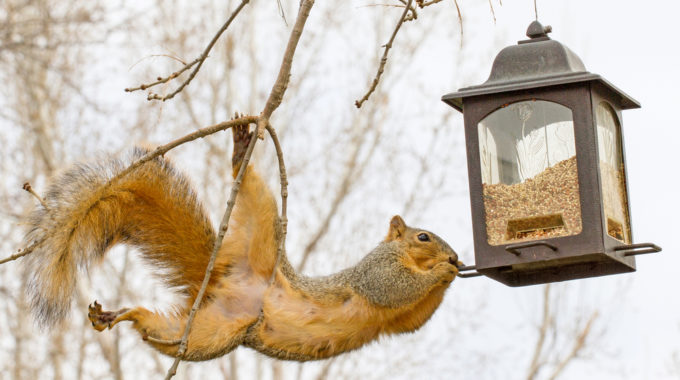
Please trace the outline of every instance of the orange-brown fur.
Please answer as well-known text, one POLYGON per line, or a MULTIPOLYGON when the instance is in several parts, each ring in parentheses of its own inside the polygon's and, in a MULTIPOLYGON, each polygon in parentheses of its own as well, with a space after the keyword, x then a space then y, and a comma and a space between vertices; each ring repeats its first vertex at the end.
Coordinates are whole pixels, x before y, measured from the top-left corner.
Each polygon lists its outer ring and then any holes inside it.
MULTIPOLYGON (((398 215, 392 219, 387 237, 357 265, 327 277, 309 278, 295 273, 284 254, 277 268, 273 283, 269 282, 276 260, 280 231, 275 199, 263 181, 252 168, 247 167, 226 236, 220 250, 206 295, 192 325, 184 360, 206 360, 225 354, 242 344, 275 358, 301 361, 325 358, 358 348, 382 335, 415 331, 427 321, 441 302, 445 291, 457 273, 457 254, 442 240, 430 232, 408 227, 398 215)), ((139 247, 144 258, 164 269, 165 280, 186 294, 186 303, 169 314, 154 312, 142 307, 107 312, 97 303, 90 307, 88 316, 96 330, 110 328, 122 321, 128 321, 152 347, 174 357, 178 348, 176 341, 182 336, 190 308, 202 281, 207 261, 215 239, 212 228, 183 177, 161 158, 146 164, 127 176, 104 185, 110 178, 102 173, 116 173, 126 165, 117 161, 94 167, 81 166, 64 175, 46 196, 48 208, 36 210, 31 219, 33 227, 27 236, 28 241, 46 240, 27 265, 34 309, 46 325, 64 317, 69 305, 71 289, 63 290, 63 283, 73 288, 77 266, 97 262, 110 247, 119 242, 139 247)), ((234 177, 238 171, 245 147, 252 136, 245 126, 234 131, 234 177)))

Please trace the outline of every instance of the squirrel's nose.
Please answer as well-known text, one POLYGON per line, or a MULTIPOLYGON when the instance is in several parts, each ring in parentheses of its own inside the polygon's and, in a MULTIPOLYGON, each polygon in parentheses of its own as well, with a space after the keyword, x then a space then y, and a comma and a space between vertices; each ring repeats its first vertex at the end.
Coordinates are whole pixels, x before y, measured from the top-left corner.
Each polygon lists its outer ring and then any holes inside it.
POLYGON ((451 264, 457 267, 458 268, 464 265, 462 262, 458 261, 458 255, 454 253, 453 255, 449 256, 448 261, 451 264))

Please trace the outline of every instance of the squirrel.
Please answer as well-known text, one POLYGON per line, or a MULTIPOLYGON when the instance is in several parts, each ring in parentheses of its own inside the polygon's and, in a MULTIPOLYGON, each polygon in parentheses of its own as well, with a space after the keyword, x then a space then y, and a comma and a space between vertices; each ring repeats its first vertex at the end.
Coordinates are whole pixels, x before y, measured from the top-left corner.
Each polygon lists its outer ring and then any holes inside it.
MULTIPOLYGON (((203 300, 192 324, 183 360, 198 361, 219 357, 242 345, 277 359, 303 361, 327 358, 358 348, 382 335, 415 331, 427 321, 441 303, 445 292, 458 273, 458 256, 443 240, 432 232, 407 226, 399 215, 391 219, 387 236, 356 265, 332 275, 312 278, 296 273, 284 253, 276 265, 277 250, 282 234, 275 198, 253 167, 248 165, 245 171, 227 232, 220 250, 203 300)), ((28 281, 27 290, 36 319, 44 326, 51 326, 68 315, 79 269, 85 269, 100 262, 109 248, 119 243, 136 247, 145 261, 157 268, 166 284, 185 296, 186 302, 167 314, 138 307, 106 311, 95 301, 88 309, 88 317, 95 329, 101 331, 128 320, 147 343, 165 355, 176 356, 190 310, 200 288, 216 236, 212 226, 187 179, 164 157, 157 157, 124 176, 115 177, 133 161, 150 151, 136 147, 127 160, 112 158, 100 163, 77 165, 56 178, 49 187, 42 206, 38 206, 29 217, 28 242, 43 241, 25 260, 24 270, 28 281)), ((240 169, 246 149, 253 135, 247 125, 233 128, 234 151, 232 161, 234 179, 240 169)))

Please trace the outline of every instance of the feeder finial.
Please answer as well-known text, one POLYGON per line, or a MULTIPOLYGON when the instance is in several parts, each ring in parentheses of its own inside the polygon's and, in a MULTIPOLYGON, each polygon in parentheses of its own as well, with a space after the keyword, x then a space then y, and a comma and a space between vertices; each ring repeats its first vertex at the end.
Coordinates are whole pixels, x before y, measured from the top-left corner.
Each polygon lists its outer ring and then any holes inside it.
POLYGON ((531 23, 528 28, 526 34, 529 38, 534 39, 538 38, 549 39, 547 34, 552 32, 552 26, 548 25, 544 27, 540 22, 536 20, 531 23))

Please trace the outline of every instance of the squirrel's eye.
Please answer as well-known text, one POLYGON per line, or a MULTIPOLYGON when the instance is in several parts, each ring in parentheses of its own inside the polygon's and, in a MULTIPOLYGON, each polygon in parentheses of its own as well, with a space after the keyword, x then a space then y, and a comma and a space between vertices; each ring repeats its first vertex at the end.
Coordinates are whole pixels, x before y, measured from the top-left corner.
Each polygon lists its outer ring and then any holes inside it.
POLYGON ((430 237, 425 233, 421 233, 417 236, 418 240, 419 240, 423 242, 430 241, 430 237))

